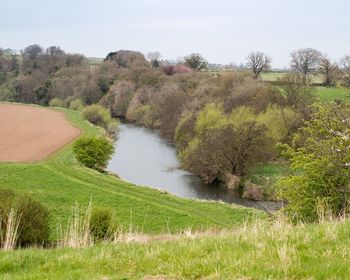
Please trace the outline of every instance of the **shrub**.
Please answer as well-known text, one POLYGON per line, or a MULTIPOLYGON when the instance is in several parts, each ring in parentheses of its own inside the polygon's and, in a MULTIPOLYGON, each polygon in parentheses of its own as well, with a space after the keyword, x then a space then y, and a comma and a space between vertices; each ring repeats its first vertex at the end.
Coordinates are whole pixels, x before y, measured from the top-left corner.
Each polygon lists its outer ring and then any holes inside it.
POLYGON ((91 214, 90 225, 90 229, 91 233, 95 240, 102 240, 108 237, 108 234, 111 233, 113 227, 112 220, 113 215, 112 212, 110 208, 100 207, 94 207, 91 214))
POLYGON ((316 108, 316 112, 313 117, 299 132, 295 134, 292 145, 283 145, 284 155, 290 159, 291 165, 291 174, 285 178, 281 178, 277 183, 277 187, 280 197, 288 202, 284 211, 291 219, 312 222, 317 221, 319 217, 319 208, 326 208, 331 215, 338 216, 343 214, 348 211, 350 198, 350 173, 349 166, 350 152, 349 148, 350 144, 349 129, 350 109, 348 105, 342 104, 331 104, 333 105, 320 106, 316 108))
POLYGON ((16 245, 23 247, 37 245, 44 245, 48 242, 49 236, 49 212, 47 208, 39 202, 34 199, 29 195, 20 195, 8 189, 0 189, 0 223, 2 223, 0 234, 0 246, 6 230, 7 225, 6 223, 7 217, 13 209, 16 214, 16 219, 19 220, 18 233, 16 245))
POLYGON ((80 99, 77 99, 73 100, 70 102, 69 109, 77 111, 81 111, 84 107, 84 106, 81 100, 80 99))
POLYGON ((106 167, 114 152, 114 148, 112 144, 108 140, 104 138, 86 137, 82 137, 75 142, 73 149, 77 160, 86 166, 98 170, 102 170, 106 167))
POLYGON ((110 122, 111 118, 110 113, 105 108, 100 105, 95 104, 89 106, 82 110, 82 114, 83 118, 87 120, 96 125, 107 128, 106 127, 109 122, 110 122))
POLYGON ((20 232, 18 240, 20 246, 27 246, 35 244, 38 245, 43 245, 47 243, 49 236, 49 213, 48 209, 39 202, 35 200, 29 195, 21 196, 20 197, 17 202, 17 206, 16 208, 20 217, 20 224, 19 228, 20 232))
POLYGON ((262 201, 263 199, 263 191, 261 187, 251 183, 248 183, 244 188, 243 195, 241 195, 245 198, 250 199, 256 201, 262 201))
POLYGON ((61 99, 57 98, 53 98, 49 103, 49 106, 52 107, 64 107, 64 103, 61 99))
POLYGON ((64 98, 63 104, 65 108, 69 108, 72 101, 76 99, 75 98, 74 96, 68 96, 65 100, 64 98))
POLYGON ((116 136, 119 131, 119 121, 116 119, 111 119, 107 125, 106 129, 109 134, 113 136, 116 136))

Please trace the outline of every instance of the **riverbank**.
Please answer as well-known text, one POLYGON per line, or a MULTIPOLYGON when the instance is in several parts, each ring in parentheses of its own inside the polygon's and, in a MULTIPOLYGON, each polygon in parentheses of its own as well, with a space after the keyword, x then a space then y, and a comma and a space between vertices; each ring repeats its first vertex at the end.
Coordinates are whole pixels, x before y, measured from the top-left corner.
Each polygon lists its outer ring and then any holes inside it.
MULTIPOLYGON (((166 232, 178 232, 188 228, 198 229, 217 228, 226 228, 241 224, 254 219, 266 216, 263 212, 218 202, 204 202, 180 198, 148 188, 134 185, 118 179, 113 176, 102 174, 79 165, 73 157, 72 142, 43 162, 34 163, 0 163, 0 187, 7 187, 23 193, 28 192, 33 194, 35 198, 45 204, 51 212, 50 224, 53 234, 52 239, 54 239, 56 230, 59 225, 65 226, 76 204, 85 209, 91 199, 95 206, 102 206, 111 208, 120 227, 124 229, 130 228, 150 234, 166 232)), ((82 135, 97 135, 103 133, 103 130, 83 120, 78 112, 62 109, 58 110, 64 112, 71 123, 82 130, 82 135)))

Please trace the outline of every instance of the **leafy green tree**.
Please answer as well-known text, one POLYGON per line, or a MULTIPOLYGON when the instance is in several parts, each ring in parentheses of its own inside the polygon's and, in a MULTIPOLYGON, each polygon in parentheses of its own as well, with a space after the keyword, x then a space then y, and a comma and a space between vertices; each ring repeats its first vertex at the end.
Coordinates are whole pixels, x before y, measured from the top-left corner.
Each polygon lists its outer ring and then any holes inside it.
POLYGON ((349 208, 350 190, 350 110, 348 105, 340 104, 317 106, 312 119, 296 134, 292 145, 281 145, 283 149, 283 154, 290 159, 291 165, 291 174, 277 182, 278 193, 281 198, 285 199, 288 203, 284 211, 294 220, 311 221, 316 221, 319 217, 319 213, 320 209, 325 209, 333 215, 339 215, 345 212, 349 208))
POLYGON ((222 181, 227 174, 239 176, 244 176, 249 168, 255 164, 264 160, 268 155, 271 148, 271 141, 266 135, 266 127, 257 122, 257 117, 252 110, 246 107, 240 107, 236 109, 229 115, 225 115, 221 106, 214 104, 209 104, 198 116, 195 129, 195 136, 190 142, 188 146, 185 150, 181 152, 181 157, 184 167, 203 178, 208 183, 212 182, 216 180, 222 181))
POLYGON ((111 158, 115 151, 114 146, 108 140, 104 138, 88 137, 82 137, 75 142, 73 149, 76 157, 78 161, 82 163, 86 166, 98 170, 102 170, 107 167, 108 162, 111 158))

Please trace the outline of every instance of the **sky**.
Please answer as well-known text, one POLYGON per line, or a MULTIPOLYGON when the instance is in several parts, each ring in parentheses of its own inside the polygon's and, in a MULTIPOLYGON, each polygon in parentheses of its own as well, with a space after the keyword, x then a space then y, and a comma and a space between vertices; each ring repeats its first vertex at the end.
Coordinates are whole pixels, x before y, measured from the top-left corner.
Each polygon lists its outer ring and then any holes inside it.
POLYGON ((191 0, 62 0, 58 1, 38 0, 1 0, 0 11, 0 47, 20 50, 31 44, 36 43, 44 47, 55 45, 71 53, 81 53, 91 57, 105 57, 108 52, 123 49, 137 50, 146 53, 159 50, 164 59, 174 60, 194 52, 200 53, 211 63, 229 64, 233 62, 237 64, 244 63, 249 51, 262 51, 272 58, 272 66, 280 68, 289 66, 290 52, 296 49, 310 47, 318 49, 332 59, 337 60, 350 52, 350 0, 191 0))

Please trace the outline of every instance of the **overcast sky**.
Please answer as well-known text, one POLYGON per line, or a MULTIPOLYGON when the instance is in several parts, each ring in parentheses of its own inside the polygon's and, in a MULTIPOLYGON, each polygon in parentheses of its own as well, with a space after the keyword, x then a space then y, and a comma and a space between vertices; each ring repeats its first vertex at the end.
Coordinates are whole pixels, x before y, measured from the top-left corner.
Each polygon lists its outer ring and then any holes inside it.
POLYGON ((346 54, 350 54, 350 0, 191 0, 62 0, 58 1, 40 0, 2 0, 0 7, 0 47, 7 48, 22 49, 28 45, 36 43, 46 47, 56 44, 68 52, 82 53, 88 56, 104 57, 108 52, 121 49, 137 50, 143 52, 158 51, 167 59, 175 59, 193 52, 199 52, 211 63, 242 63, 251 50, 261 50, 272 57, 274 67, 289 66, 289 53, 294 49, 308 47, 316 48, 325 53, 331 58, 338 59, 346 54))

